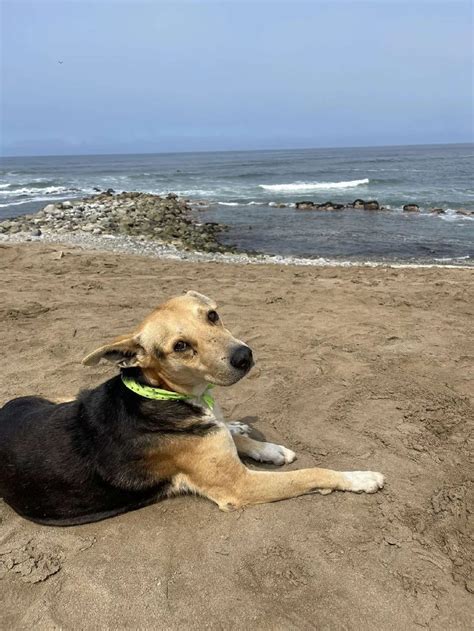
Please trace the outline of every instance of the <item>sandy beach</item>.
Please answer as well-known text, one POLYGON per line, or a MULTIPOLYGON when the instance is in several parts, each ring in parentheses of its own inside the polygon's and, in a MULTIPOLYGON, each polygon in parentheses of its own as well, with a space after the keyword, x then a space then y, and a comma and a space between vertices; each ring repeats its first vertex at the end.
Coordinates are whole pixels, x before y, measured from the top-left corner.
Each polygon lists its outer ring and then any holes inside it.
POLYGON ((19 395, 68 396, 112 376, 110 367, 86 368, 79 363, 83 356, 110 336, 124 332, 163 299, 192 288, 216 297, 226 325, 254 349, 258 364, 248 378, 230 389, 219 388, 216 394, 228 418, 250 423, 256 432, 296 450, 299 459, 290 467, 315 466, 383 471, 388 483, 377 495, 334 494, 309 496, 225 514, 204 499, 181 497, 100 523, 66 529, 42 527, 25 521, 0 501, 1 628, 70 629, 95 628, 192 629, 415 629, 468 629, 474 615, 472 440, 472 326, 473 304, 472 271, 460 269, 329 268, 182 262, 80 250, 69 246, 34 244, 0 244, 2 268, 0 323, 5 356, 0 403, 19 395))

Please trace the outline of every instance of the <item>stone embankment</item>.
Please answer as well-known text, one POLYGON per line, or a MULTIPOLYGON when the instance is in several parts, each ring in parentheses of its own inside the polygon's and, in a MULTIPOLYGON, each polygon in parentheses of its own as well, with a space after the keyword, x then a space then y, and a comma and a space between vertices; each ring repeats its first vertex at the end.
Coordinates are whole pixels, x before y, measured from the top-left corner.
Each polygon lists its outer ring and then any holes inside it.
POLYGON ((33 237, 72 234, 98 236, 127 236, 169 244, 183 249, 207 252, 220 252, 229 251, 229 247, 222 246, 217 239, 218 234, 227 228, 223 225, 213 222, 201 222, 188 203, 173 193, 163 197, 157 195, 137 192, 124 192, 116 195, 110 190, 92 197, 49 204, 35 214, 23 215, 0 222, 0 234, 26 233, 33 237))

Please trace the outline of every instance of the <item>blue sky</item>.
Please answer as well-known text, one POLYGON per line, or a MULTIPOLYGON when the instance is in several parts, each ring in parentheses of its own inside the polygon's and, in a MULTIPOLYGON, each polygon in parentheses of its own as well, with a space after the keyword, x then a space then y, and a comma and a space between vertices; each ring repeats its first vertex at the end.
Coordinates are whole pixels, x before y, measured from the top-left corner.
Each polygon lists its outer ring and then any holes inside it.
POLYGON ((33 155, 251 149, 461 142, 473 141, 472 94, 472 6, 470 2, 425 0, 329 1, 221 1, 61 0, 0 0, 2 11, 2 111, 1 148, 3 155, 33 155))

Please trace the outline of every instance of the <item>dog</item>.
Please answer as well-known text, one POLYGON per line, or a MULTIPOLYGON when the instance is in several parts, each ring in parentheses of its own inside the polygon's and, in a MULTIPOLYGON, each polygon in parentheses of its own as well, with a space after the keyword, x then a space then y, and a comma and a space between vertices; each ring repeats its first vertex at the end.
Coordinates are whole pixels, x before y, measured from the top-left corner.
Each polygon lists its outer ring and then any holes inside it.
POLYGON ((252 470, 245 466, 240 457, 282 466, 294 461, 296 453, 283 446, 255 440, 249 436, 249 427, 239 423, 226 424, 209 388, 213 385, 231 386, 244 377, 253 365, 252 350, 225 328, 214 301, 194 290, 161 304, 130 334, 123 335, 92 352, 82 362, 89 367, 104 359, 116 365, 121 372, 95 389, 82 391, 75 400, 57 403, 35 396, 21 397, 8 402, 0 411, 0 496, 21 516, 41 524, 64 526, 93 522, 143 507, 166 497, 192 492, 213 501, 224 512, 251 505, 282 500, 313 492, 328 493, 334 490, 373 493, 384 487, 384 478, 380 473, 367 471, 340 472, 321 468, 311 468, 282 472, 252 470))

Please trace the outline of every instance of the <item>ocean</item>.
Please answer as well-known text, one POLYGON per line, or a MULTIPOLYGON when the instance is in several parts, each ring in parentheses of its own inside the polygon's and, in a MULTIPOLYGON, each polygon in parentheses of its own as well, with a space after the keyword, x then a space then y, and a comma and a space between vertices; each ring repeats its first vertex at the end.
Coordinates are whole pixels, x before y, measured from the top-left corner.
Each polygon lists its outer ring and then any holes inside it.
POLYGON ((328 258, 355 261, 444 262, 474 264, 474 218, 455 213, 459 209, 474 210, 474 144, 420 146, 200 153, 2 158, 0 162, 0 219, 33 212, 50 202, 93 194, 95 188, 158 193, 174 192, 193 200, 207 200, 211 206, 200 212, 203 221, 225 222, 230 228, 223 238, 226 242, 244 250, 298 257, 328 258), (324 212, 295 210, 294 202, 306 200, 317 202, 351 202, 358 198, 378 201, 391 212, 354 210, 324 212), (408 203, 417 203, 421 209, 421 213, 403 213, 402 206, 408 203), (447 212, 438 216, 428 212, 431 207, 441 207, 447 212), (287 204, 279 209, 275 204, 287 204))

